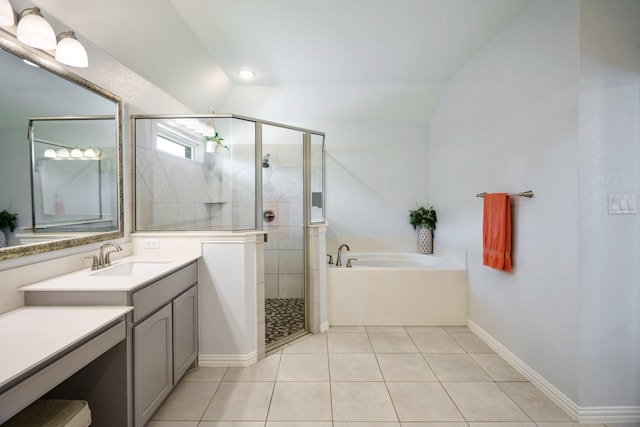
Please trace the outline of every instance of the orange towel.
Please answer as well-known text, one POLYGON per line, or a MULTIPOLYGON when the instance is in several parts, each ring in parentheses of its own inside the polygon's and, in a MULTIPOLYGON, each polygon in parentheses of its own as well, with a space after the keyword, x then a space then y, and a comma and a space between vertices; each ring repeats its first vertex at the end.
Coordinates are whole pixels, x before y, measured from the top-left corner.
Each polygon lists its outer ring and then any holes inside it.
POLYGON ((510 203, 509 196, 505 193, 497 193, 495 194, 485 194, 484 201, 483 240, 483 264, 499 270, 511 271, 511 226, 510 203))

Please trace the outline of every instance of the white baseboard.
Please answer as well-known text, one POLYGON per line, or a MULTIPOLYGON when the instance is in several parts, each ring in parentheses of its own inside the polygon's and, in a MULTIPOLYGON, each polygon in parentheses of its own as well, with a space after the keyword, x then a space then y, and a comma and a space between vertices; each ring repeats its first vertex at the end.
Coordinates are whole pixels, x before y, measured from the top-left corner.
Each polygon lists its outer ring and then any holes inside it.
POLYGON ((628 423, 640 421, 640 406, 583 407, 579 406, 520 359, 473 321, 467 318, 467 326, 473 332, 498 354, 511 364, 515 369, 532 383, 551 400, 576 420, 581 423, 628 423))
POLYGON ((320 327, 320 333, 328 331, 330 328, 329 322, 327 321, 322 321, 320 327))
POLYGON ((640 406, 616 406, 614 407, 584 407, 580 408, 580 414, 579 419, 580 423, 636 423, 640 422, 640 406))
POLYGON ((200 354, 198 358, 198 364, 202 367, 244 367, 252 365, 256 363, 258 358, 257 352, 253 352, 247 355, 220 355, 200 354))

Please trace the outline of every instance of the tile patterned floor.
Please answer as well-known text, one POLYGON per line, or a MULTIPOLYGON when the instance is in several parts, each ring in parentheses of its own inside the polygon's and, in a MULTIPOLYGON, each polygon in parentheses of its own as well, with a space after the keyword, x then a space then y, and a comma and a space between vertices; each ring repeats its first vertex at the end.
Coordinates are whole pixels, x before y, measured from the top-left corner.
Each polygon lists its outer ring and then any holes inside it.
MULTIPOLYGON (((579 427, 572 419, 466 328, 412 327, 336 327, 326 333, 304 337, 252 366, 245 368, 202 368, 187 374, 146 426, 153 427, 579 427)), ((589 427, 604 427, 596 424, 589 427)))

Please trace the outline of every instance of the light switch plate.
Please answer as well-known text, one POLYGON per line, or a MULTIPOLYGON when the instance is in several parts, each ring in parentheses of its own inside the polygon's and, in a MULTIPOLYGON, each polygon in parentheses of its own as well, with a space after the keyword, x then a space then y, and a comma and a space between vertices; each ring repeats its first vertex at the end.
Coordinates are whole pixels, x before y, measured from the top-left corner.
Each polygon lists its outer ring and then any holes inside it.
POLYGON ((608 215, 636 215, 636 196, 629 194, 608 194, 608 215))

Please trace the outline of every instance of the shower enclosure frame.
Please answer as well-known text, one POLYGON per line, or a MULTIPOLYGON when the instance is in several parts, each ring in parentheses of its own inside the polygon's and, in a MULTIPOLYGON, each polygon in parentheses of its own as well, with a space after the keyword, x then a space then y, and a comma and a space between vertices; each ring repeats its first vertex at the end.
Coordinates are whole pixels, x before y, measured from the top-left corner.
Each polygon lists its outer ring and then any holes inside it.
MULTIPOLYGON (((263 206, 263 183, 262 176, 263 136, 262 129, 264 125, 296 131, 302 133, 303 137, 303 230, 304 264, 303 287, 305 306, 305 314, 304 329, 265 347, 267 351, 287 343, 307 333, 310 329, 310 308, 308 303, 310 294, 309 259, 309 244, 307 232, 310 225, 325 223, 326 211, 325 133, 304 128, 236 114, 214 114, 141 114, 131 115, 131 132, 133 144, 132 151, 131 173, 133 178, 131 183, 132 205, 131 228, 132 232, 136 232, 136 197, 136 119, 158 120, 169 119, 233 119, 251 122, 255 124, 255 196, 255 213, 253 230, 260 231, 264 230, 262 218, 263 206), (322 165, 322 190, 321 195, 322 217, 314 221, 311 214, 311 184, 312 178, 311 165, 312 161, 311 154, 312 134, 322 137, 321 153, 322 165)), ((249 231, 252 229, 244 229, 241 231, 249 231)))

